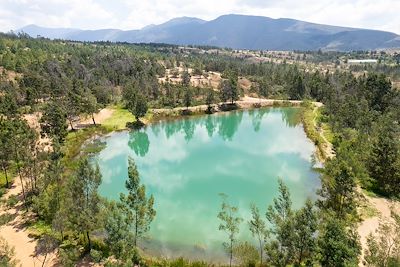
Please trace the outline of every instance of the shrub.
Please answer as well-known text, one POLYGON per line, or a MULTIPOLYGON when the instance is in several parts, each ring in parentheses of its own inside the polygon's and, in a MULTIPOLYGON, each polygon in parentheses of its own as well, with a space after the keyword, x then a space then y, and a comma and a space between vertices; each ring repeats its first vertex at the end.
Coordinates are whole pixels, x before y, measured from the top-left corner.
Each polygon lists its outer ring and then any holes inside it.
POLYGON ((7 203, 6 203, 8 207, 13 207, 18 203, 18 199, 16 195, 12 195, 7 199, 7 203))

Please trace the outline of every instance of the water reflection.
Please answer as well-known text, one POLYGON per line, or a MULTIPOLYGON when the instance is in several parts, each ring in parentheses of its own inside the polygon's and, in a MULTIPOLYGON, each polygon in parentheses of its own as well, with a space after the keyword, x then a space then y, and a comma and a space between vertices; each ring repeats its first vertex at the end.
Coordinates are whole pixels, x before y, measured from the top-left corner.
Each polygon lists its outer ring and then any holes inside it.
POLYGON ((301 123, 301 112, 298 111, 300 110, 293 108, 284 108, 280 109, 282 116, 282 121, 284 121, 288 127, 295 127, 301 123))
POLYGON ((148 152, 150 143, 149 140, 147 133, 145 131, 141 130, 142 131, 133 131, 129 133, 129 138, 128 145, 135 153, 138 156, 144 157, 148 152))
POLYGON ((218 117, 219 121, 219 126, 218 133, 223 140, 228 141, 232 141, 236 131, 237 131, 242 120, 243 114, 243 112, 238 112, 236 111, 229 114, 229 113, 224 114, 218 117))
POLYGON ((251 116, 253 128, 255 132, 258 132, 260 130, 261 126, 261 124, 263 117, 269 113, 270 109, 258 109, 254 110, 250 110, 249 113, 250 118, 251 116))
MULTIPOLYGON (((225 260, 221 244, 225 237, 218 229, 219 222, 217 216, 220 206, 219 193, 223 192, 229 195, 239 208, 241 217, 248 221, 250 214, 249 205, 252 201, 261 208, 270 204, 277 191, 276 177, 282 177, 290 189, 293 197, 293 202, 296 207, 301 205, 307 196, 313 195, 318 184, 318 177, 311 171, 309 159, 315 147, 306 137, 301 127, 295 127, 298 123, 297 109, 273 108, 248 111, 242 111, 194 117, 177 120, 159 122, 139 131, 114 133, 106 139, 107 146, 98 156, 100 168, 104 178, 100 190, 102 195, 109 198, 118 199, 120 193, 125 190, 124 184, 127 177, 127 159, 129 155, 135 159, 141 178, 149 193, 155 195, 157 215, 151 226, 148 243, 144 244, 148 252, 161 256, 183 255, 195 259, 225 260)), ((242 224, 240 240, 250 239, 251 235, 246 224, 242 224)))

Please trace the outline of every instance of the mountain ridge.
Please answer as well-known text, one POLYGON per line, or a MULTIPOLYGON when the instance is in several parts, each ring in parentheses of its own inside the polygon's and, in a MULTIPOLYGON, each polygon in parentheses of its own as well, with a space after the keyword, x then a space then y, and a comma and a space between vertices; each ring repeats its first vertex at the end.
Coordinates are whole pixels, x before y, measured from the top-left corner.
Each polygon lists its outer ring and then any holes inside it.
POLYGON ((104 29, 92 30, 84 30, 72 28, 47 28, 34 25, 28 25, 16 31, 26 33, 33 37, 41 36, 52 39, 61 39, 79 41, 105 41, 139 43, 164 43, 180 45, 206 45, 232 48, 237 49, 268 50, 337 50, 341 51, 356 50, 370 50, 400 47, 400 35, 385 31, 327 25, 286 18, 273 19, 268 17, 230 14, 221 16, 209 21, 191 17, 183 17, 175 18, 158 25, 149 25, 137 30, 104 29))

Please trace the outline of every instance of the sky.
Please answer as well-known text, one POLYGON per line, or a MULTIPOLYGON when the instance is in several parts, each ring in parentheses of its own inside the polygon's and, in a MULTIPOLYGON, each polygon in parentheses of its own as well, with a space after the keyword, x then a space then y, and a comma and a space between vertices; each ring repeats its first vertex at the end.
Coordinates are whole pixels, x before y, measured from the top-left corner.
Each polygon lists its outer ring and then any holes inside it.
POLYGON ((46 27, 68 27, 84 29, 96 29, 113 28, 126 30, 131 29, 139 29, 150 24, 159 24, 176 17, 188 16, 211 20, 225 14, 241 14, 265 16, 275 18, 290 18, 325 24, 391 31, 400 34, 400 0, 268 0, 172 0, 29 0, 0 0, 0 31, 5 32, 18 29, 29 24, 34 24, 46 27))

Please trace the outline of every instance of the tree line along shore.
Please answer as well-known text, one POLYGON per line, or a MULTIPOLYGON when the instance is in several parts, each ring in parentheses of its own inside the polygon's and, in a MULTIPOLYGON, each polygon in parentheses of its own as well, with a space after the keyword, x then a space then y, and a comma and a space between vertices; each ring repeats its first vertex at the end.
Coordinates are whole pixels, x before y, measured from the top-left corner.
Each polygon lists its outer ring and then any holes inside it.
MULTIPOLYGON (((321 189, 317 193, 320 197, 317 202, 308 201, 300 210, 294 210, 291 205, 290 193, 282 182, 273 205, 262 215, 258 207, 252 207, 252 218, 247 222, 237 216, 237 208, 230 203, 228 196, 222 196, 221 212, 217 216, 221 221, 220 230, 226 232, 227 240, 225 246, 230 265, 287 266, 293 265, 350 266, 365 264, 372 266, 395 266, 400 263, 399 231, 400 223, 399 215, 394 209, 391 216, 381 223, 362 246, 356 229, 365 217, 362 208, 364 192, 397 200, 400 193, 399 92, 380 68, 377 74, 372 70, 361 76, 348 71, 323 72, 307 69, 304 64, 293 64, 266 62, 260 63, 227 55, 188 54, 172 46, 115 44, 107 43, 82 43, 30 38, 24 35, 0 34, 0 64, 2 71, 0 78, 0 135, 1 193, 8 197, 3 202, 2 225, 13 223, 15 216, 6 210, 15 209, 24 221, 24 225, 32 230, 43 265, 49 260, 48 255, 55 252, 58 264, 72 266, 80 262, 97 262, 105 266, 129 266, 136 264, 147 266, 197 266, 210 264, 182 259, 172 260, 155 259, 143 252, 139 246, 157 212, 152 205, 158 200, 147 194, 134 161, 129 159, 128 179, 126 183, 128 194, 115 202, 102 199, 97 191, 102 179, 97 167, 89 163, 87 157, 102 147, 81 145, 91 136, 127 127, 135 128, 164 116, 185 116, 198 112, 215 113, 215 108, 227 110, 243 107, 259 107, 272 104, 303 103, 303 123, 306 133, 319 149, 325 161, 321 174, 321 189), (210 72, 221 73, 217 86, 195 85, 191 82, 195 75, 207 78, 210 72), (239 223, 247 223, 255 237, 254 243, 244 243, 236 238, 239 223), (95 116, 101 108, 114 106, 113 112, 99 124, 95 116), (86 115, 93 126, 78 130, 76 122, 80 115, 86 115), (40 113, 37 127, 31 127, 23 116, 40 113), (21 189, 21 195, 8 195, 7 191, 17 179, 21 189), (179 82, 170 82, 170 75, 179 76, 179 82), (167 74, 172 68, 179 73, 167 74), (316 109, 312 102, 322 103, 316 109), (247 85, 242 84, 245 77, 247 85)), ((2 238, 0 260, 7 266, 15 265, 12 248, 2 238)))

